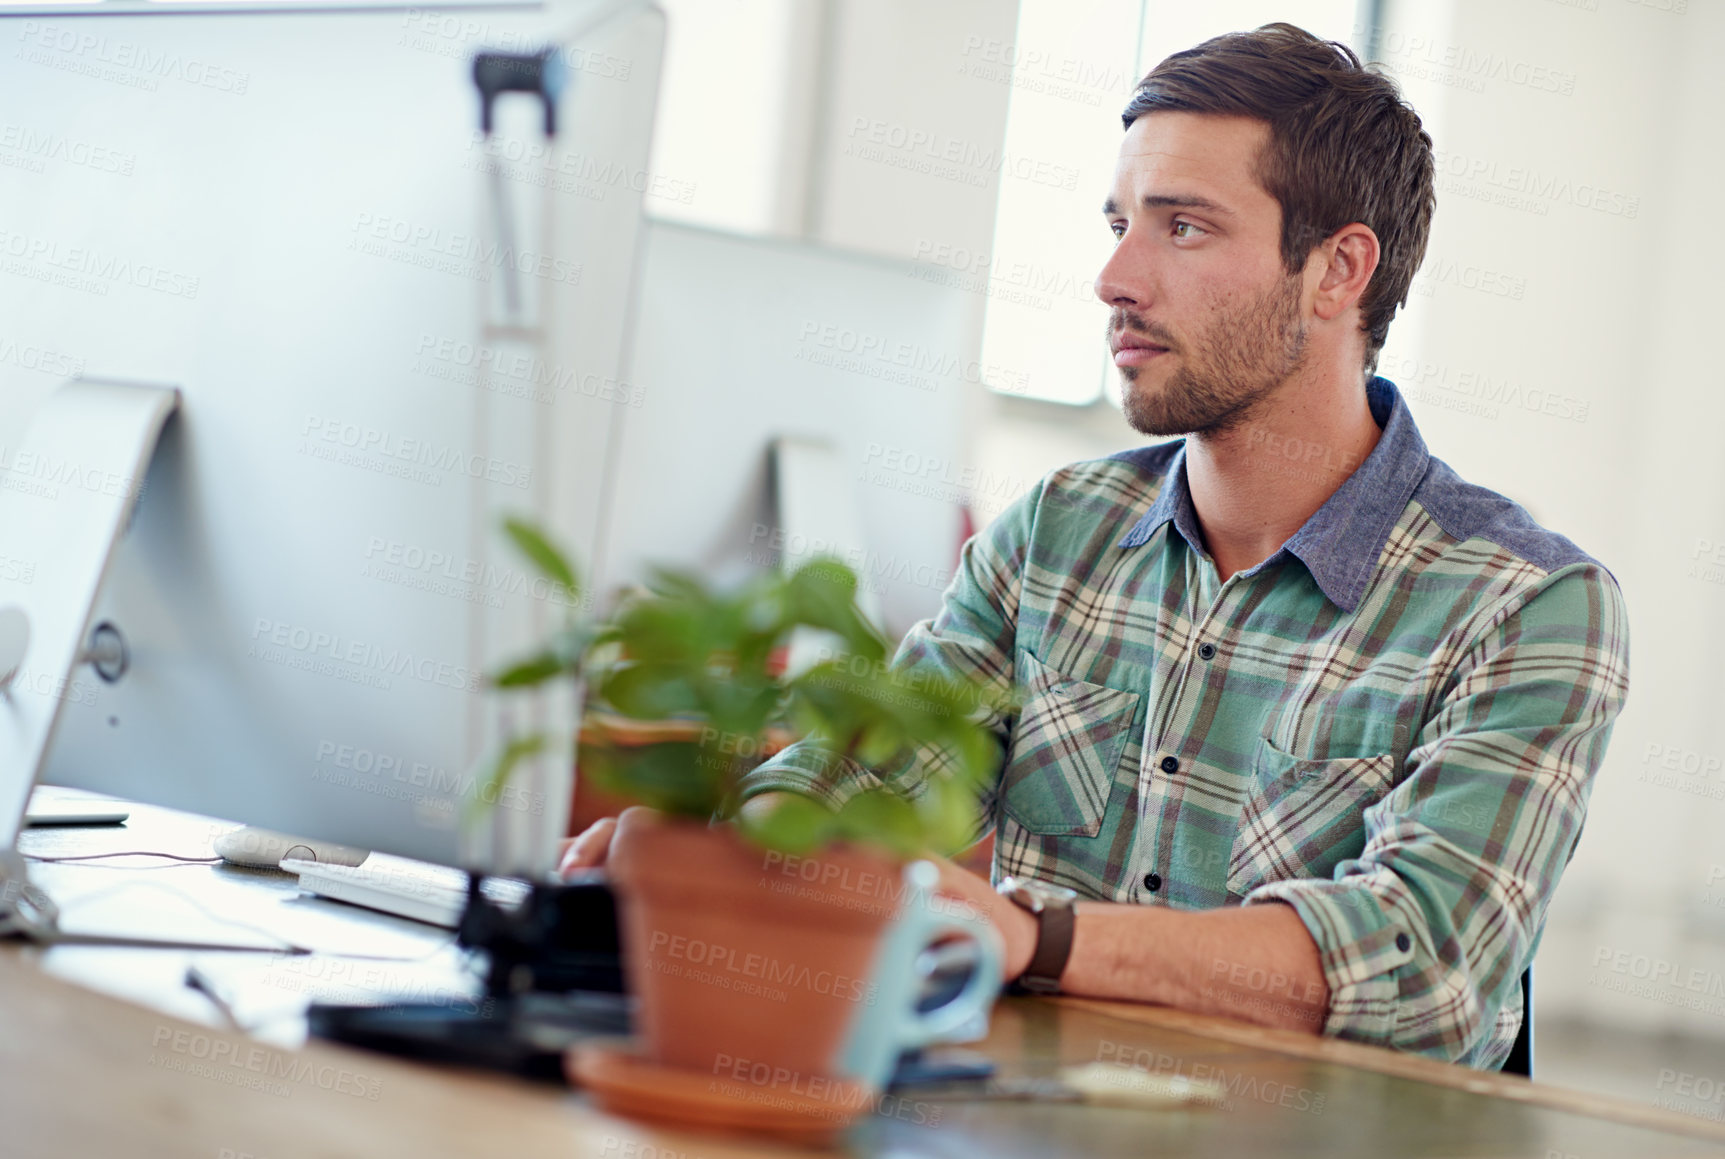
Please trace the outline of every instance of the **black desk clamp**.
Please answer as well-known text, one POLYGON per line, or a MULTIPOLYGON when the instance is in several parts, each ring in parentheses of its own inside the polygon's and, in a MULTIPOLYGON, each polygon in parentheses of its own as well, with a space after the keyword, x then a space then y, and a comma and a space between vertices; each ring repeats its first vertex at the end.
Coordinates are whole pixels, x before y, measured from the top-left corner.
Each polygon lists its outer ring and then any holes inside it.
POLYGON ((560 53, 552 46, 531 54, 484 51, 474 55, 472 76, 480 95, 480 127, 488 138, 492 133, 494 104, 499 95, 510 92, 519 92, 538 96, 544 111, 544 130, 547 137, 556 136, 556 105, 568 82, 568 69, 560 53))
POLYGON ((526 902, 508 909, 488 900, 479 889, 480 875, 470 873, 467 905, 459 923, 457 941, 463 948, 484 951, 487 964, 486 993, 500 999, 529 992, 562 993, 573 991, 620 993, 625 989, 621 966, 617 911, 612 892, 603 872, 591 871, 572 881, 557 883, 534 882, 526 902))
POLYGON ((602 873, 559 884, 535 882, 527 899, 517 907, 502 907, 481 894, 479 874, 471 874, 467 904, 458 928, 457 945, 484 954, 486 973, 483 993, 467 998, 444 996, 442 1000, 360 1005, 314 1003, 306 1010, 310 1033, 352 1045, 425 1060, 498 1069, 552 1081, 564 1082, 563 1053, 572 1046, 592 1038, 625 1035, 632 1029, 632 1005, 624 990, 615 902, 602 873))
MULTIPOLYGON (((494 107, 499 95, 514 92, 537 96, 543 109, 545 136, 554 140, 557 126, 557 103, 568 83, 569 73, 561 52, 552 45, 533 53, 479 52, 473 58, 472 76, 480 97, 480 128, 488 142, 494 131, 494 107)), ((491 211, 498 240, 506 254, 517 253, 515 227, 503 185, 501 161, 488 167, 491 211)), ((510 265, 501 281, 506 316, 513 322, 520 321, 523 297, 516 270, 510 265)))

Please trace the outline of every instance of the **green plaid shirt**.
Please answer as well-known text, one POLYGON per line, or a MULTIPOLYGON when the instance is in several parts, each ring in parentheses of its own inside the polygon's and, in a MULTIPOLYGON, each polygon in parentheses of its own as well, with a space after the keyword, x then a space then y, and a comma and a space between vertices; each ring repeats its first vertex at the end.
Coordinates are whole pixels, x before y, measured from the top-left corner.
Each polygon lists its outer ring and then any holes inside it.
MULTIPOLYGON (((1627 691, 1627 622, 1620 590, 1606 569, 1503 497, 1466 483, 1428 452, 1396 387, 1380 377, 1367 390, 1382 437, 1370 456, 1275 555, 1223 583, 1205 549, 1187 487, 1182 440, 1059 469, 968 543, 940 614, 909 632, 894 662, 932 676, 1017 688, 1019 712, 993 720, 1007 758, 986 806, 996 832, 994 875, 1030 876, 1113 902, 1195 909, 1276 901, 1293 905, 1319 948, 1331 995, 1325 1033, 1494 1069, 1504 1061, 1522 1019, 1519 977, 1536 953, 1549 903, 1582 829, 1590 788, 1627 691)), ((941 764, 938 754, 922 753, 895 769, 870 771, 796 745, 750 774, 746 793, 788 788, 839 805, 862 787, 884 783, 913 796, 941 764)))

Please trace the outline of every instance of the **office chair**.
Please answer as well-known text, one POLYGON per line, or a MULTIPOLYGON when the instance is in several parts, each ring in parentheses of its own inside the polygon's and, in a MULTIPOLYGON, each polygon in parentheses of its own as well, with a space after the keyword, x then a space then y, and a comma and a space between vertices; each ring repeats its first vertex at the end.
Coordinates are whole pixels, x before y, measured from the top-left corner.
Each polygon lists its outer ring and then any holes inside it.
POLYGON ((1522 1023, 1512 1047, 1501 1068, 1501 1073, 1532 1078, 1533 1042, 1532 1026, 1533 1022, 1531 966, 1522 974, 1521 983, 1524 1010, 1522 1023))

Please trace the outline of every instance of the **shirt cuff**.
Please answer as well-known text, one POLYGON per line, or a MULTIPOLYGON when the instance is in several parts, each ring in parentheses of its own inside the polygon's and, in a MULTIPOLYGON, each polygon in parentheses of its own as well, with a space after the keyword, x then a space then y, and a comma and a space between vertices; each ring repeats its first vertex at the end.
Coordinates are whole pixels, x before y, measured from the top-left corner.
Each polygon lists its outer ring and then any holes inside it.
POLYGON ((815 746, 799 743, 789 747, 743 776, 739 783, 739 800, 746 801, 767 792, 782 791, 795 793, 815 800, 836 811, 865 788, 872 775, 861 765, 815 746))
POLYGON ((1369 884, 1370 874, 1349 876, 1346 880, 1293 879, 1270 883, 1251 891, 1243 900, 1244 905, 1278 902, 1292 905, 1319 949, 1322 969, 1330 991, 1324 1035, 1391 1047, 1400 1012, 1399 970, 1415 958, 1416 938, 1402 917, 1387 912, 1369 884))

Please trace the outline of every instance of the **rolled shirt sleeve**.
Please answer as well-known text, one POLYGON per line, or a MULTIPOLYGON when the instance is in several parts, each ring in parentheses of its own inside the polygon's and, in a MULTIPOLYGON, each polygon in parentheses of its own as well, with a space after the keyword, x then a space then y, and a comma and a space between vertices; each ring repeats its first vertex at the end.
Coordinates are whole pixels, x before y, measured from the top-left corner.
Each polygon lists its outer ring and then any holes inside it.
POLYGON ((1446 690, 1408 754, 1403 778, 1363 814, 1366 842, 1359 857, 1338 864, 1331 879, 1289 879, 1261 885, 1243 899, 1244 905, 1282 902, 1294 907, 1317 945, 1331 997, 1324 1033, 1483 1067, 1502 1065, 1520 1022, 1520 976, 1532 960, 1555 887, 1578 842, 1591 787, 1628 689, 1627 617, 1621 593, 1611 576, 1594 563, 1563 568, 1491 613, 1445 684, 1446 690))

